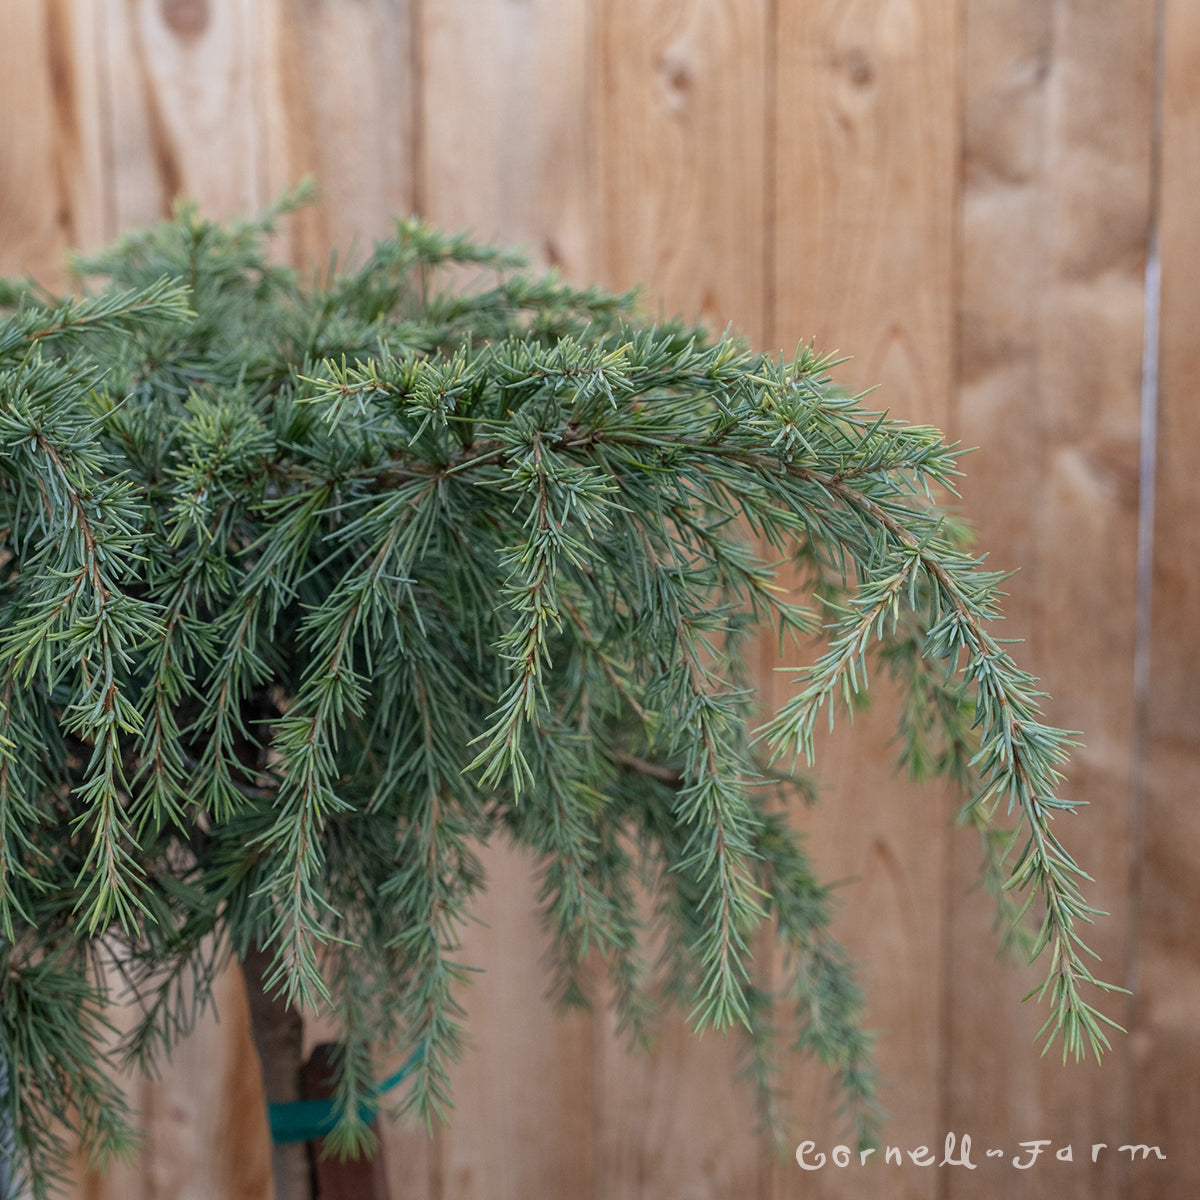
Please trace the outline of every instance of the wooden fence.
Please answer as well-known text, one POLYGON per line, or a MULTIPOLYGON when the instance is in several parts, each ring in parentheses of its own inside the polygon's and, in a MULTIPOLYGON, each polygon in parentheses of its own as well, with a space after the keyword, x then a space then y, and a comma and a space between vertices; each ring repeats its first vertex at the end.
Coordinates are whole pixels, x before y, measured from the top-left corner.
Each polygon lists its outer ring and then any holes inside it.
MULTIPOLYGON (((389 1125, 384 1147, 393 1196, 413 1199, 911 1197, 1187 1198, 1200 1196, 1200 868, 1200 521, 1200 403, 1200 4, 1191 0, 185 0, 0 0, 0 269, 61 282, 64 251, 161 216, 181 191, 218 217, 260 207, 304 174, 315 174, 325 198, 288 227, 286 252, 300 264, 383 233, 398 211, 518 244, 574 281, 645 282, 649 307, 735 325, 771 351, 808 339, 855 355, 840 371, 850 385, 880 384, 879 403, 974 445, 963 502, 996 566, 1022 566, 1010 586, 1009 623, 1028 638, 1023 654, 1053 693, 1052 719, 1085 732, 1068 790, 1090 806, 1065 832, 1096 880, 1089 895, 1110 914, 1093 933, 1104 973, 1134 989, 1109 1007, 1130 1029, 1101 1065, 1066 1066, 1031 1049, 1045 1010, 1020 1001, 1039 974, 997 962, 987 899, 969 891, 978 856, 970 837, 951 829, 954 797, 893 780, 887 721, 872 718, 825 748, 823 805, 798 815, 825 878, 849 878, 838 930, 861 964, 891 1120, 886 1141, 909 1150, 969 1133, 977 1166, 802 1167, 766 1157, 719 1039, 694 1044, 671 1025, 655 1058, 627 1057, 603 1012, 554 1022, 542 998, 541 939, 525 862, 499 849, 489 859, 492 884, 466 954, 488 970, 467 996, 475 1048, 457 1075, 455 1124, 432 1135, 389 1125), (1117 1146, 1156 1143, 1168 1157, 1133 1163, 1117 1146), (1012 1166, 1032 1138, 1053 1143, 1030 1170, 1012 1166), (1157 319, 1162 349, 1142 354, 1147 311, 1157 319)), ((77 1197, 129 1200, 267 1197, 267 1153, 239 980, 223 983, 222 1020, 180 1047, 162 1081, 130 1083, 147 1129, 143 1157, 100 1180, 80 1167, 77 1197)), ((800 1062, 785 1071, 807 1137, 827 1152, 840 1138, 822 1071, 800 1062)), ((778 700, 783 683, 764 652, 761 685, 778 700)))

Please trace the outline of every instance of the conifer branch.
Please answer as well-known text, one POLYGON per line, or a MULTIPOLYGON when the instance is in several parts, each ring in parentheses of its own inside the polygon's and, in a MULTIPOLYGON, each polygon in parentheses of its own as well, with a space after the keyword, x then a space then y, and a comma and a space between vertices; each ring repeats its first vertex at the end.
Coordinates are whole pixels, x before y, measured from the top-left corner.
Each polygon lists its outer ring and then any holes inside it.
POLYGON ((95 296, 59 302, 8 289, 0 329, 0 938, 0 1051, 16 1084, 6 1102, 22 1160, 43 1192, 64 1152, 56 1121, 67 1119, 100 1151, 124 1145, 125 1115, 105 1079, 104 989, 90 970, 100 950, 143 1009, 126 1051, 150 1067, 205 1006, 224 955, 270 946, 269 984, 294 1003, 334 1010, 346 1035, 336 1088, 341 1146, 361 1149, 374 1059, 419 1053, 402 1105, 427 1122, 448 1117, 451 1067, 463 1047, 461 929, 483 880, 476 849, 503 836, 537 860, 559 1002, 587 1003, 594 956, 605 960, 622 1027, 648 1041, 661 1003, 679 1003, 697 1026, 738 1027, 762 1116, 776 1134, 785 1105, 771 1047, 792 1046, 829 1066, 860 1137, 876 1124, 870 1051, 849 959, 829 934, 833 903, 771 799, 784 773, 757 760, 756 739, 812 757, 817 716, 854 705, 874 654, 899 682, 903 757, 914 775, 944 774, 962 791, 1006 937, 1036 908, 1026 947, 1048 958, 1046 1036, 1076 1055, 1108 1046, 1080 928, 1095 916, 1052 819, 1078 805, 1056 795, 1072 736, 1043 723, 1037 684, 990 633, 1004 576, 986 570, 936 504, 958 477, 957 448, 837 390, 829 361, 802 347, 790 364, 680 325, 646 326, 626 297, 521 275, 512 257, 407 220, 354 272, 307 286, 269 260, 262 239, 278 212, 224 229, 183 205, 173 219, 79 265, 106 278, 95 296), (820 645, 789 699, 755 731, 742 639, 761 625, 804 650, 820 645), (465 262, 493 275, 470 292, 440 293, 441 269, 465 262), (781 987, 767 988, 752 962, 773 938, 786 965, 781 987), (782 592, 776 574, 788 562, 808 573, 811 597, 782 592))

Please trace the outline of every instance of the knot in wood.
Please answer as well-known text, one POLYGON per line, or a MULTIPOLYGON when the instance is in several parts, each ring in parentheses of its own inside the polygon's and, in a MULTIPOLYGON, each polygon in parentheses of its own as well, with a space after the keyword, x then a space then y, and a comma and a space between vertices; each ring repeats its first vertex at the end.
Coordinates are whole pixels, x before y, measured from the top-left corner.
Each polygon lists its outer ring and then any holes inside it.
POLYGON ((692 62, 684 47, 672 46, 663 53, 657 64, 657 70, 668 108, 677 112, 686 107, 694 87, 695 75, 692 62))
POLYGON ((209 24, 210 10, 209 0, 160 0, 161 10, 164 22, 171 31, 182 38, 193 38, 202 34, 209 24))
POLYGON ((868 54, 861 50, 854 50, 846 55, 844 62, 844 69, 852 85, 858 88, 867 88, 875 79, 875 70, 868 54))

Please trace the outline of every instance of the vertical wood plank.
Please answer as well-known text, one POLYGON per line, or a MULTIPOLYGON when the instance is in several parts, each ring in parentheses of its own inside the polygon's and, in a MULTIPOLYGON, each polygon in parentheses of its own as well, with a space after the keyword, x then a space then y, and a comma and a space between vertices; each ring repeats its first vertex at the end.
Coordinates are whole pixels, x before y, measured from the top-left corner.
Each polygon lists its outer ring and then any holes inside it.
POLYGON ((261 6, 263 52, 258 68, 264 72, 264 177, 268 200, 309 175, 319 187, 319 203, 295 216, 290 223, 291 257, 296 266, 326 268, 331 249, 338 251, 339 263, 366 255, 373 240, 391 233, 393 216, 410 214, 415 208, 414 144, 414 55, 411 0, 274 0, 261 6))
MULTIPOLYGON (((112 110, 111 163, 118 218, 122 226, 150 221, 166 212, 179 193, 195 198, 206 217, 240 216, 267 203, 306 174, 313 174, 322 190, 319 204, 291 220, 289 257, 299 266, 325 268, 330 250, 360 251, 389 228, 391 216, 413 208, 413 89, 409 6, 406 0, 253 3, 209 3, 204 0, 108 0, 109 102, 112 110)), ((416 1196, 407 1180, 426 1171, 427 1139, 395 1121, 381 1117, 381 1136, 394 1196, 416 1196)), ((175 1085, 166 1080, 147 1096, 149 1118, 179 1106, 175 1085)), ((190 1052, 202 1056, 223 1050, 214 1030, 197 1033, 190 1052)), ((253 1051, 241 1057, 244 1087, 258 1084, 253 1051)), ((323 1026, 305 1030, 310 1044, 323 1026)))
MULTIPOLYGON (((954 295, 958 137, 958 6, 949 0, 852 0, 780 6, 777 38, 774 339, 789 354, 801 340, 854 356, 836 374, 848 388, 881 385, 875 403, 906 419, 947 427, 953 418, 954 295)), ((872 710, 820 746, 816 770, 823 796, 819 807, 796 817, 808 835, 811 858, 823 878, 847 880, 834 930, 857 962, 867 1004, 866 1025, 876 1030, 881 1102, 891 1114, 885 1140, 911 1147, 933 1144, 940 1120, 943 913, 943 864, 952 809, 942 788, 916 788, 893 775, 895 709, 882 679, 872 680, 872 710)), ((788 1074, 802 1139, 811 1138, 827 1153, 849 1134, 833 1110, 827 1078, 816 1064, 801 1064, 788 1074)), ((864 1177, 852 1170, 806 1173, 792 1160, 774 1170, 773 1197, 860 1195, 864 1177)), ((890 1167, 885 1186, 888 1196, 932 1197, 939 1183, 933 1172, 890 1167)), ((778 703, 787 681, 774 685, 778 703)))
POLYGON ((520 245, 538 264, 559 268, 574 282, 585 282, 591 266, 591 199, 589 185, 586 74, 587 5, 584 0, 437 0, 421 3, 418 60, 420 64, 418 193, 421 213, 448 230, 469 229, 482 240, 520 245))
MULTIPOLYGON (((597 202, 595 274, 613 288, 644 285, 643 302, 650 315, 701 320, 717 333, 729 323, 759 346, 765 338, 765 246, 768 5, 758 0, 611 0, 595 7, 591 73, 591 134, 597 202)), ((765 1144, 754 1135, 753 1094, 736 1080, 739 1038, 711 1033, 699 1041, 690 1035, 681 1014, 665 1017, 654 1055, 631 1054, 615 1037, 613 1016, 606 1013, 596 1032, 596 1196, 760 1196, 766 1165, 765 1144)))
MULTIPOLYGON (((481 239, 521 245, 537 264, 555 266, 577 283, 590 276, 589 213, 585 112, 587 6, 583 0, 440 0, 419 4, 417 58, 420 65, 417 196, 421 214, 447 229, 469 228, 481 239)), ((546 998, 545 937, 534 901, 533 862, 500 843, 484 854, 488 890, 474 908, 481 924, 466 931, 460 960, 484 968, 464 995, 469 1048, 453 1080, 455 1105, 452 1128, 439 1131, 427 1194, 417 1184, 411 1194, 466 1200, 515 1200, 529 1196, 590 1197, 591 1192, 591 1025, 585 1013, 557 1018, 546 998)))
POLYGON ((1195 849, 1200 843, 1200 823, 1195 802, 1200 790, 1200 535, 1194 517, 1200 498, 1195 449, 1200 445, 1200 408, 1197 404, 1197 382, 1200 378, 1200 338, 1197 334, 1197 282, 1200 278, 1200 227, 1196 219, 1200 180, 1200 8, 1183 0, 1170 0, 1165 6, 1160 240, 1162 268, 1160 387, 1152 632, 1146 738, 1144 848, 1136 962, 1138 988, 1132 1042, 1132 1125, 1125 1142, 1160 1145, 1169 1160, 1129 1166, 1130 1195, 1139 1199, 1200 1195, 1200 1160, 1195 1151, 1195 1131, 1200 1125, 1200 1036, 1195 1015, 1200 1011, 1200 958, 1195 937, 1200 888, 1195 849))
POLYGON ((116 223, 120 229, 151 223, 169 213, 173 199, 184 194, 195 200, 205 216, 215 219, 248 214, 267 202, 264 173, 262 36, 258 5, 251 0, 106 0, 102 3, 106 68, 104 103, 109 112, 108 162, 116 223))
POLYGON ((61 0, 32 4, 18 0, 0 0, 0 108, 6 120, 0 147, 0 274, 29 274, 54 290, 66 283, 66 253, 71 247, 95 248, 108 234, 103 182, 96 39, 96 13, 91 5, 61 0))
POLYGON ((854 0, 842 4, 827 2, 780 6, 775 130, 776 339, 789 351, 797 341, 815 338, 818 347, 854 355, 840 372, 852 386, 881 385, 886 393, 879 399, 904 415, 945 425, 952 413, 953 301, 958 140, 958 7, 947 0, 854 0))
MULTIPOLYGON (((1054 692, 1051 721, 1083 730, 1086 745, 1074 754, 1064 795, 1090 804, 1078 819, 1061 818, 1059 835, 1098 882, 1085 886, 1090 901, 1111 913, 1086 938, 1102 957, 1097 973, 1121 983, 1126 930, 1128 805, 1132 762, 1137 476, 1145 240, 1149 216, 1152 6, 1129 1, 1098 10, 1082 3, 980 2, 967 4, 965 185, 963 235, 960 434, 981 448, 967 463, 966 503, 996 566, 1020 565, 1006 610, 1014 629, 1029 636, 1020 654, 1054 692)), ((987 901, 962 895, 972 867, 958 855, 952 893, 948 1120, 951 1127, 1003 1146, 1038 1137, 1074 1147, 1076 1163, 1054 1162, 1020 1180, 1024 1195, 1093 1198, 1119 1195, 1116 1156, 1091 1166, 1083 1147, 1119 1141, 1127 1044, 1122 1038, 1103 1064, 1062 1065, 1058 1049, 1040 1060, 1030 1044, 1048 1009, 1018 1002, 1045 970, 1005 968, 992 960, 987 901)), ((995 1195, 1012 1177, 1008 1162, 994 1160, 953 1178, 954 1198, 995 1195)), ((1102 999, 1102 1007, 1121 1019, 1121 1001, 1102 999)))
POLYGON ((598 272, 611 287, 643 286, 650 312, 701 320, 719 332, 728 322, 760 346, 765 338, 765 182, 767 166, 768 7, 764 0, 609 0, 596 8, 592 94, 598 272))

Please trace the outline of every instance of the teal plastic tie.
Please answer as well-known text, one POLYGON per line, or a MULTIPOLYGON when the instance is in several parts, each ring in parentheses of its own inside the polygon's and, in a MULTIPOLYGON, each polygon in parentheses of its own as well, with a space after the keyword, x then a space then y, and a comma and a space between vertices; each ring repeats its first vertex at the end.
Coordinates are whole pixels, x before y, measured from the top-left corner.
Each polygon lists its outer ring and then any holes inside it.
MULTIPOLYGON (((332 1131, 336 1123, 335 1105, 333 1099, 318 1099, 268 1105, 269 1124, 272 1142, 277 1145, 308 1141, 323 1137, 332 1131)), ((421 1057, 422 1049, 418 1048, 396 1072, 371 1089, 372 1097, 378 1097, 391 1090, 409 1074, 421 1057)), ((374 1119, 379 1105, 366 1100, 359 1105, 358 1118, 367 1124, 374 1119)))

